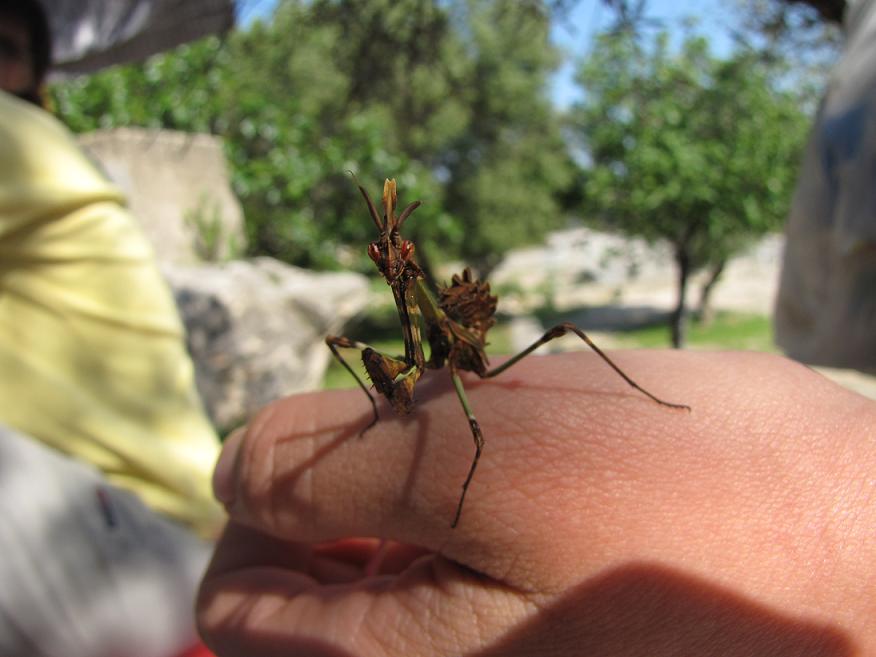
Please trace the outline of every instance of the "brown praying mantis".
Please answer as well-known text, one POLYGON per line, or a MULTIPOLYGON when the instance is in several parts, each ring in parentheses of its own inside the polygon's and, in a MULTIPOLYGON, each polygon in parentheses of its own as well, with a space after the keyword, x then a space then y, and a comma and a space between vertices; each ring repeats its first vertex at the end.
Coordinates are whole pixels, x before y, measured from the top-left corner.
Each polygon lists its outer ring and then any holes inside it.
POLYGON ((451 527, 456 527, 460 519, 466 494, 478 464, 484 445, 483 435, 465 392, 460 371, 470 371, 483 379, 497 376, 544 344, 571 332, 577 335, 608 365, 632 387, 660 405, 672 408, 691 410, 688 406, 665 401, 645 390, 616 365, 584 332, 572 323, 564 322, 551 328, 526 349, 491 370, 485 351, 487 331, 494 325, 497 299, 491 295, 489 284, 476 279, 469 268, 453 276, 449 287, 440 287, 436 298, 427 287, 424 275, 415 258, 415 245, 399 234, 403 224, 420 204, 417 200, 406 207, 396 216, 397 193, 395 180, 386 179, 382 197, 383 214, 379 213, 364 187, 357 183, 380 236, 368 245, 368 254, 393 292, 403 335, 405 352, 403 356, 391 356, 378 352, 364 343, 344 337, 328 336, 326 342, 335 357, 355 379, 372 404, 373 418, 362 434, 375 425, 379 418, 376 401, 366 385, 341 355, 338 347, 360 350, 365 369, 377 392, 385 397, 396 413, 404 415, 413 411, 415 386, 426 369, 449 368, 451 380, 467 418, 475 446, 475 454, 464 482, 451 527), (425 359, 421 329, 431 349, 429 360, 425 359))

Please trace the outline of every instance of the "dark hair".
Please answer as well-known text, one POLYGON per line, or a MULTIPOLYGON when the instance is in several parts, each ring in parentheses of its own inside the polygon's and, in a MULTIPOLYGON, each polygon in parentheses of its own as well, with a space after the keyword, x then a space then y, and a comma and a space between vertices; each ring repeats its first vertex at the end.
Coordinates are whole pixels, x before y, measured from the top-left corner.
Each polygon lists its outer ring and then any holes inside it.
POLYGON ((52 43, 50 27, 44 8, 38 0, 0 0, 0 17, 11 18, 19 20, 26 26, 30 36, 34 78, 37 88, 41 85, 47 74, 52 60, 52 43))

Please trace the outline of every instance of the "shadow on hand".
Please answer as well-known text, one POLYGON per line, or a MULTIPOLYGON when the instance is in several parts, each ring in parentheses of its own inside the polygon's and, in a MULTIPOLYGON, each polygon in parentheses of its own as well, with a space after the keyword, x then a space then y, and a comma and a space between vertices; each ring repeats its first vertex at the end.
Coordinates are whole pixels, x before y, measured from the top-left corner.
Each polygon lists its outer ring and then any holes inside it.
POLYGON ((837 629, 816 621, 788 617, 705 580, 652 564, 629 564, 587 581, 545 609, 542 615, 514 629, 498 643, 477 653, 478 657, 544 654, 544 645, 561 645, 558 655, 597 655, 601 657, 654 657, 687 655, 733 657, 850 657, 854 652, 850 640, 837 629))
MULTIPOLYGON (((852 641, 837 628, 817 620, 790 617, 702 579, 650 563, 637 563, 623 566, 585 581, 552 604, 542 607, 538 615, 512 628, 497 642, 468 653, 469 657, 507 657, 515 655, 537 655, 613 657, 715 656, 726 657, 851 657, 855 651, 852 641)), ((277 636, 274 632, 248 636, 243 644, 235 644, 230 654, 287 655, 318 655, 326 657, 355 657, 351 654, 312 637, 277 636)), ((425 625, 425 632, 444 633, 448 628, 425 625)), ((470 628, 458 628, 461 636, 471 636, 470 628)))

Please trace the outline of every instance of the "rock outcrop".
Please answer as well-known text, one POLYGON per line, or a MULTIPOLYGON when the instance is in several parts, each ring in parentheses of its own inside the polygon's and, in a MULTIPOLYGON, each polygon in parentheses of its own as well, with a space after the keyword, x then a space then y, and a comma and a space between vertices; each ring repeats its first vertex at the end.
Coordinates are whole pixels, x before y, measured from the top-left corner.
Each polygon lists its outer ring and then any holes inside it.
POLYGON ((119 186, 126 195, 132 212, 139 220, 147 236, 153 244, 160 262, 191 263, 229 259, 243 252, 245 245, 242 208, 232 191, 220 139, 210 135, 135 128, 118 128, 87 133, 79 138, 79 143, 111 180, 119 186))
POLYGON ((173 289, 187 330, 189 351, 194 358, 198 387, 211 418, 216 426, 225 431, 244 421, 265 404, 290 393, 316 389, 320 385, 331 354, 323 342, 326 335, 340 332, 345 322, 365 307, 368 297, 368 286, 365 277, 349 273, 319 274, 289 266, 270 258, 257 258, 250 261, 234 261, 222 264, 186 265, 166 265, 163 269, 173 289))

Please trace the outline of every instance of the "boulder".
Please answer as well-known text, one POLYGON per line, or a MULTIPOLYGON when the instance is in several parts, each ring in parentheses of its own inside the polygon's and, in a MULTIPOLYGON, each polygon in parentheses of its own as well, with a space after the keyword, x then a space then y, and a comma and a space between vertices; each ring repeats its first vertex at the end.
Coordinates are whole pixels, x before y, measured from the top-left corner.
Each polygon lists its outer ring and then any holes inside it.
POLYGON ((244 421, 265 404, 285 395, 319 388, 331 354, 324 342, 324 336, 338 333, 346 322, 367 306, 369 295, 367 278, 351 273, 316 273, 293 267, 270 258, 262 257, 225 263, 194 265, 165 264, 163 270, 173 289, 187 332, 188 346, 194 360, 198 387, 211 420, 223 433, 244 421))
POLYGON ((89 133, 79 136, 79 144, 114 183, 120 187, 128 199, 131 211, 140 222, 147 237, 153 245, 159 262, 187 263, 226 260, 242 253, 245 246, 242 208, 231 190, 221 139, 210 135, 135 128, 117 128, 89 133))

